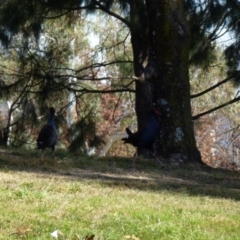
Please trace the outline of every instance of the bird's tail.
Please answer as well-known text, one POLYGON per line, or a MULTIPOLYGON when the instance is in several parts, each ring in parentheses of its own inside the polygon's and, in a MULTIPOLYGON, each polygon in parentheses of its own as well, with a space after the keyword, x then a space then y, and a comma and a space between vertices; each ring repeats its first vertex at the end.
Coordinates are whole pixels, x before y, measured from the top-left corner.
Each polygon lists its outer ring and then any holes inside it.
POLYGON ((130 136, 133 134, 129 128, 126 128, 126 131, 129 137, 130 136))
POLYGON ((129 143, 129 136, 131 136, 133 134, 129 128, 126 128, 126 132, 128 136, 125 138, 120 139, 123 141, 125 142, 123 143, 129 143))

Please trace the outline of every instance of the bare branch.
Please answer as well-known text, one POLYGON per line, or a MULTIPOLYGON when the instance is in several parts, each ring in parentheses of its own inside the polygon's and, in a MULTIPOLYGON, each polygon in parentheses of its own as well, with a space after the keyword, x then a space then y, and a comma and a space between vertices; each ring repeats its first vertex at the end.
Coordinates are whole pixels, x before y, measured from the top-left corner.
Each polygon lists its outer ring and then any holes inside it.
POLYGON ((207 111, 201 113, 194 116, 192 116, 192 120, 196 120, 203 116, 211 113, 222 108, 232 104, 240 100, 240 96, 236 98, 235 98, 228 102, 218 106, 207 111))
POLYGON ((126 20, 126 19, 115 13, 111 11, 105 7, 101 4, 99 3, 101 2, 95 1, 96 6, 100 7, 99 8, 99 9, 108 14, 111 16, 112 16, 121 21, 125 24, 130 28, 130 22, 126 20))
POLYGON ((239 75, 239 72, 237 72, 233 75, 232 75, 221 81, 209 88, 199 93, 191 95, 190 98, 192 99, 200 96, 205 94, 206 93, 207 93, 218 87, 223 84, 227 82, 235 77, 239 75))

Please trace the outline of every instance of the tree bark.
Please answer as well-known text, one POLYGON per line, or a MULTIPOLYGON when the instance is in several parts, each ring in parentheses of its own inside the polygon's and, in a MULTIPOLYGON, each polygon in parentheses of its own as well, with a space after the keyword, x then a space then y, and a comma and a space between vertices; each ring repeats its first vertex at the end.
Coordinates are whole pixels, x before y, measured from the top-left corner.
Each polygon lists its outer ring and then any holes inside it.
POLYGON ((191 161, 201 162, 201 156, 196 146, 191 112, 190 97, 190 88, 188 68, 189 46, 190 35, 188 25, 182 8, 183 0, 146 0, 145 23, 138 22, 141 27, 141 33, 132 28, 132 43, 134 55, 134 67, 135 73, 141 80, 136 83, 136 106, 138 122, 138 127, 141 129, 146 123, 147 112, 154 103, 161 112, 161 125, 155 147, 158 154, 165 156, 176 154, 181 154, 179 160, 187 162, 191 161))

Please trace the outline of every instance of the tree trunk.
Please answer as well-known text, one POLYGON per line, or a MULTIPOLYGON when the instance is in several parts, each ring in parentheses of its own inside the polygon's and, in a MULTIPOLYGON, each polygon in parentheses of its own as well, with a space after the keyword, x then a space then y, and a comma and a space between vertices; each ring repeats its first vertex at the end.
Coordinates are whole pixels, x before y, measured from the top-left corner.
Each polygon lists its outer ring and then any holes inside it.
POLYGON ((136 108, 139 128, 143 127, 146 123, 147 110, 155 103, 157 108, 161 111, 161 126, 155 148, 158 154, 168 156, 174 154, 180 154, 179 160, 186 162, 191 161, 201 162, 201 157, 196 145, 191 114, 190 95, 190 87, 188 71, 189 43, 190 35, 188 25, 183 12, 182 5, 182 1, 167 0, 146 0, 145 16, 146 16, 144 26, 140 21, 141 29, 141 34, 132 27, 132 43, 134 51, 134 65, 135 73, 141 80, 136 83, 136 108), (141 51, 137 48, 141 42, 141 51))

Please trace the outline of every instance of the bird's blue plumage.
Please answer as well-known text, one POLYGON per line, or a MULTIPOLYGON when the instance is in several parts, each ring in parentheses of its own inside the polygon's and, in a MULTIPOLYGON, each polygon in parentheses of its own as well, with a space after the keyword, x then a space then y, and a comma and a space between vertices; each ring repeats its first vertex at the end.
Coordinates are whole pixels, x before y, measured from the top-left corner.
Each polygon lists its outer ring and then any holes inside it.
MULTIPOLYGON (((138 149, 144 149, 142 148, 148 149, 152 152, 154 157, 159 164, 164 168, 164 166, 161 161, 160 161, 156 155, 153 150, 153 145, 159 131, 159 122, 157 118, 157 114, 159 117, 160 113, 157 110, 153 108, 149 113, 149 119, 147 125, 141 130, 134 133, 132 133, 130 129, 126 127, 126 131, 129 137, 121 139, 125 142, 132 145, 138 149)), ((132 166, 133 170, 135 167, 135 162, 137 155, 138 150, 134 155, 132 166)))
MULTIPOLYGON (((46 148, 51 148, 54 156, 55 146, 56 145, 58 136, 54 120, 55 112, 54 108, 50 108, 50 115, 47 124, 43 126, 38 136, 37 143, 38 149, 42 149, 42 151, 46 148)), ((42 154, 42 162, 43 160, 43 152, 42 154)))
POLYGON ((147 125, 141 130, 134 133, 131 132, 127 127, 126 131, 128 135, 128 137, 127 138, 123 138, 124 143, 128 143, 140 149, 142 148, 146 148, 152 151, 153 151, 153 144, 156 137, 158 133, 159 125, 159 123, 157 119, 156 118, 156 112, 153 110, 151 110, 149 114, 149 119, 147 125))

